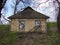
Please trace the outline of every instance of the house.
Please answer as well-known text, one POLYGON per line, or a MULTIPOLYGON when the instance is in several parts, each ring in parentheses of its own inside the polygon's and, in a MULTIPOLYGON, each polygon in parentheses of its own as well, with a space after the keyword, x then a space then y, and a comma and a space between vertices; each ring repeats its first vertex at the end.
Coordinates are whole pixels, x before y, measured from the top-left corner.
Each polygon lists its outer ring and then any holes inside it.
POLYGON ((9 17, 7 17, 11 20, 10 24, 11 22, 10 26, 11 24, 11 31, 23 32, 36 31, 41 31, 46 32, 47 27, 46 24, 47 24, 46 21, 49 17, 42 14, 34 10, 30 7, 25 8, 22 12, 18 12, 18 13, 9 17))

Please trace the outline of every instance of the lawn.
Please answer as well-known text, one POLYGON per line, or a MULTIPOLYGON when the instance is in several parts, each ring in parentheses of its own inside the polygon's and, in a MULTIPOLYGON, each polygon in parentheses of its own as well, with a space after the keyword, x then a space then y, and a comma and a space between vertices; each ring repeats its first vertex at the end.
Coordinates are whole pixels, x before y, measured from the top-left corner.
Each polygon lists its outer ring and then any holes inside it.
MULTIPOLYGON (((51 31, 51 30, 48 30, 48 33, 47 34, 35 33, 32 34, 32 33, 18 33, 18 32, 12 32, 9 30, 10 29, 10 26, 9 25, 0 25, 0 45, 18 45, 18 44, 24 45, 25 44, 25 45, 28 45, 28 44, 26 44, 28 42, 29 43, 29 45, 39 45, 44 42, 43 41, 45 41, 46 42, 47 39, 47 44, 46 45, 60 45, 60 33, 58 34, 58 32, 57 31, 51 31), (25 42, 23 44, 20 43, 25 42), (45 36, 45 35, 47 35, 45 36), (42 41, 42 40, 44 40, 42 41), (26 42, 26 41, 28 41, 26 42), (45 37, 45 38, 44 38, 45 37)), ((54 29, 53 30, 55 29, 53 27, 56 27, 57 26, 56 23, 48 23, 48 25, 47 26, 54 29)))

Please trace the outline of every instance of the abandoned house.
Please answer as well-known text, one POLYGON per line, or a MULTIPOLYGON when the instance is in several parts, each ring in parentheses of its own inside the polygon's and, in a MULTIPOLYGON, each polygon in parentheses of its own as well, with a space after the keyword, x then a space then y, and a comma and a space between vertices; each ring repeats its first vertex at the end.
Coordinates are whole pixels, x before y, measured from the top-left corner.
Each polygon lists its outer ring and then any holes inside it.
POLYGON ((36 31, 41 31, 46 32, 47 27, 46 24, 47 24, 46 21, 49 17, 42 14, 34 10, 30 7, 28 7, 23 10, 24 11, 19 12, 16 14, 9 17, 7 17, 11 20, 10 25, 11 30, 10 28, 11 31, 23 32, 36 31))

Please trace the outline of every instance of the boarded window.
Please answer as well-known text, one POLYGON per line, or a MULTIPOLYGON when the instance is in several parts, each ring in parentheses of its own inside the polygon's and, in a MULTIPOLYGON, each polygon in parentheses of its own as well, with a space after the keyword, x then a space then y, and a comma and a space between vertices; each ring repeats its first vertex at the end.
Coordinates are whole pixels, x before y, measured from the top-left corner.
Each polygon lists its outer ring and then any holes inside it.
POLYGON ((35 20, 35 25, 36 27, 40 27, 41 25, 40 20, 35 20))
POLYGON ((25 27, 25 21, 21 20, 20 22, 19 20, 19 27, 20 29, 24 29, 25 27))

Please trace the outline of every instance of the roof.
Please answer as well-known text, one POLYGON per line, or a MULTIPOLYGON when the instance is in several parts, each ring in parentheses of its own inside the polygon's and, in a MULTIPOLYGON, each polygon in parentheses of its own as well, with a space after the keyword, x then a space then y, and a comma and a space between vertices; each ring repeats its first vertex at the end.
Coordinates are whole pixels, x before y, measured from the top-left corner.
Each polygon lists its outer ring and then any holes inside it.
POLYGON ((18 13, 7 18, 12 19, 36 19, 45 18, 46 19, 50 17, 46 16, 45 15, 38 12, 34 10, 30 7, 25 8, 22 12, 18 12, 18 13))

